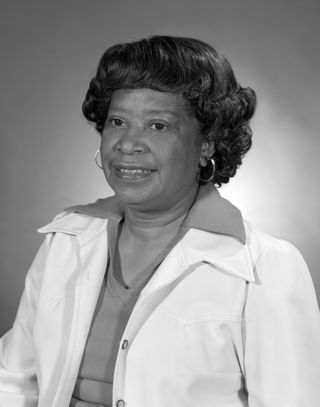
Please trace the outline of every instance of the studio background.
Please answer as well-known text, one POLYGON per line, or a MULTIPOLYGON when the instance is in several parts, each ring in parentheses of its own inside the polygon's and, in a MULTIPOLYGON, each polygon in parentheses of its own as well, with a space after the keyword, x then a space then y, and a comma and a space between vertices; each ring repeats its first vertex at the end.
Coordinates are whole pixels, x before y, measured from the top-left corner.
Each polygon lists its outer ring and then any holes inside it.
POLYGON ((1 58, 0 92, 1 138, 0 182, 1 187, 0 304, 0 334, 4 333, 12 324, 23 288, 25 275, 42 240, 35 230, 48 222, 65 207, 78 203, 86 203, 111 194, 102 174, 93 161, 94 154, 99 145, 99 137, 81 115, 81 105, 90 79, 104 50, 115 43, 135 39, 156 33, 195 37, 211 43, 230 60, 239 82, 256 90, 258 98, 258 108, 253 122, 253 145, 236 177, 226 186, 220 189, 221 194, 229 199, 242 210, 244 217, 266 232, 289 241, 297 246, 308 263, 319 299, 320 293, 320 185, 319 64, 320 4, 318 0, 297 1, 293 0, 229 0, 205 1, 139 0, 135 1, 81 0, 52 1, 40 0, 26 1, 8 0, 1 2, 0 40, 1 58))

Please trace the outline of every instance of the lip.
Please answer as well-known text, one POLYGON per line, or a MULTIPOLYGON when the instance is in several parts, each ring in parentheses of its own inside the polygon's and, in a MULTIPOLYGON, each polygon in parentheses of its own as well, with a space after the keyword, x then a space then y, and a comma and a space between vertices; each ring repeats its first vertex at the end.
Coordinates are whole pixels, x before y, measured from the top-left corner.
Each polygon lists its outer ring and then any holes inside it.
POLYGON ((120 179, 124 181, 135 182, 145 180, 151 176, 152 176, 156 169, 136 163, 113 163, 112 166, 115 176, 120 179))
POLYGON ((142 170, 151 171, 155 171, 155 169, 153 167, 140 164, 141 163, 113 163, 112 166, 117 169, 132 170, 142 170))

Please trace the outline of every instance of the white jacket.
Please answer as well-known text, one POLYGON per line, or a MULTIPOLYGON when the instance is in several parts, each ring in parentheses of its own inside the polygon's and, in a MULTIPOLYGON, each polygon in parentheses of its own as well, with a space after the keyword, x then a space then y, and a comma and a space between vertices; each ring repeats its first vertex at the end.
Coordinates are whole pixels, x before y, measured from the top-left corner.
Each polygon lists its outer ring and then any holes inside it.
MULTIPOLYGON (((234 237, 191 229, 167 256, 141 294, 128 323, 119 347, 114 380, 114 405, 129 407, 244 407, 320 407, 320 318, 314 290, 306 265, 298 251, 287 242, 275 239, 255 230, 246 223, 246 245, 234 237), (128 340, 128 346, 122 349, 122 340, 128 340)), ((26 285, 13 328, 0 341, 0 407, 68 407, 73 390, 88 332, 106 267, 107 255, 106 219, 71 213, 63 214, 41 230, 46 236, 26 278, 26 285)))

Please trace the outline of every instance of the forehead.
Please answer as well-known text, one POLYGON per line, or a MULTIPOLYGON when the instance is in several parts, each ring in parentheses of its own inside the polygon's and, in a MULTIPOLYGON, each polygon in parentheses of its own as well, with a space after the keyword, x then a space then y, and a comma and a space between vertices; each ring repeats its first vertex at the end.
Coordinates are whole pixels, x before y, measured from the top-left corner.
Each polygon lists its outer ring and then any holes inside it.
POLYGON ((185 115, 187 114, 184 107, 184 101, 182 95, 166 92, 162 92, 155 90, 142 88, 144 89, 123 89, 115 90, 112 95, 109 110, 116 111, 137 111, 143 113, 157 113, 155 112, 171 114, 177 116, 185 115))

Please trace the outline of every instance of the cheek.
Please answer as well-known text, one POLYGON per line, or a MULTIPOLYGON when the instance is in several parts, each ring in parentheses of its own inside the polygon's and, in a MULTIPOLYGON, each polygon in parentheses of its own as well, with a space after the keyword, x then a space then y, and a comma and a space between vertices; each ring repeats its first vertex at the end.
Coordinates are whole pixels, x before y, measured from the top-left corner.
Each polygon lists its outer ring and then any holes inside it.
POLYGON ((111 139, 111 137, 102 136, 100 144, 101 159, 102 157, 103 161, 108 161, 112 152, 114 148, 115 141, 111 139))
POLYGON ((184 142, 180 143, 178 157, 180 156, 181 158, 181 162, 182 160, 186 167, 197 167, 199 163, 200 160, 201 146, 199 141, 198 143, 194 135, 188 135, 190 136, 185 138, 184 142))
POLYGON ((104 138, 102 137, 100 142, 100 146, 101 162, 103 167, 103 171, 106 178, 108 182, 110 181, 110 177, 111 173, 109 168, 109 164, 112 156, 112 153, 113 149, 111 141, 105 137, 104 138))
POLYGON ((185 152, 183 146, 178 140, 173 141, 171 140, 166 143, 161 143, 154 147, 155 154, 159 160, 162 164, 163 169, 169 170, 169 167, 176 165, 180 161, 185 158, 185 152))
POLYGON ((182 178, 190 176, 191 177, 196 174, 200 160, 200 148, 198 143, 197 146, 193 140, 192 144, 191 142, 182 143, 184 142, 177 142, 172 145, 170 151, 165 155, 167 156, 162 156, 163 168, 166 173, 168 173, 170 178, 182 178))

